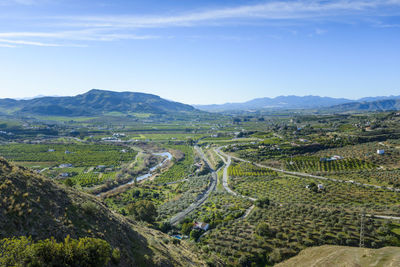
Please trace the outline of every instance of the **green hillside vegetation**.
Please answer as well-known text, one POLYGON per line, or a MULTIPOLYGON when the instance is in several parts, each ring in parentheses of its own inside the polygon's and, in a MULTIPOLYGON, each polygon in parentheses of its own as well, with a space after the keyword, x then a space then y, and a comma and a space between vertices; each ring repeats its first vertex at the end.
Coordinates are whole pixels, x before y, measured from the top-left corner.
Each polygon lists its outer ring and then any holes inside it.
MULTIPOLYGON (((54 183, 48 179, 38 175, 27 169, 14 165, 0 158, 0 239, 24 236, 32 238, 34 252, 38 243, 44 245, 51 241, 39 241, 51 238, 60 243, 65 242, 65 238, 69 235, 72 239, 87 238, 94 238, 103 240, 110 245, 111 249, 120 251, 120 263, 110 261, 109 264, 124 266, 200 266, 204 264, 196 255, 192 254, 185 243, 174 245, 171 238, 162 233, 146 227, 144 223, 139 223, 115 214, 105 207, 103 203, 93 196, 54 183)), ((0 257, 4 258, 5 254, 0 253, 0 257)), ((53 243, 55 247, 62 245, 53 243)))
POLYGON ((386 111, 399 110, 400 108, 400 100, 398 99, 386 99, 384 100, 373 101, 363 102, 356 102, 346 103, 329 107, 327 110, 332 111, 338 111, 342 112, 347 111, 360 111, 366 112, 377 111, 386 111))
POLYGON ((43 97, 30 100, 20 100, 4 99, 0 100, 0 110, 14 114, 18 113, 53 116, 95 116, 103 114, 138 113, 162 114, 172 112, 191 112, 196 110, 192 106, 166 100, 154 95, 142 93, 126 92, 116 92, 94 89, 86 93, 72 97, 43 97))
POLYGON ((22 237, 18 238, 4 239, 0 240, 0 265, 3 266, 104 266, 109 263, 112 258, 112 264, 117 264, 120 260, 120 251, 117 249, 112 250, 110 245, 104 240, 93 238, 81 238, 78 240, 72 239, 68 235, 63 242, 58 243, 54 238, 50 239, 42 240, 35 242, 30 238, 22 237))

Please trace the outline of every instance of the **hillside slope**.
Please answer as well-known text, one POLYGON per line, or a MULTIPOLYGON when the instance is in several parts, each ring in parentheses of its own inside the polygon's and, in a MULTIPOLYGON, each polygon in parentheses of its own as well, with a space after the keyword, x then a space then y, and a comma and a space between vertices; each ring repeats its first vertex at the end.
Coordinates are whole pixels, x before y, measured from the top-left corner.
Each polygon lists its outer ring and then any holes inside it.
POLYGON ((382 100, 366 102, 354 102, 337 105, 328 108, 329 111, 343 112, 348 111, 363 111, 367 112, 374 111, 389 111, 400 110, 400 99, 385 99, 387 100, 382 100))
POLYGON ((204 266, 203 262, 194 254, 190 250, 185 243, 174 245, 170 237, 158 231, 146 227, 133 221, 129 221, 125 218, 110 211, 95 197, 57 184, 24 168, 18 167, 0 157, 0 239, 16 236, 31 236, 35 240, 41 240, 53 236, 60 242, 69 234, 72 238, 87 237, 104 238, 112 247, 121 249, 121 259, 120 266, 204 266))
POLYGON ((11 114, 25 114, 67 116, 87 116, 100 115, 109 112, 136 113, 147 113, 160 114, 174 112, 191 112, 196 110, 192 106, 167 100, 155 95, 135 92, 117 92, 93 89, 86 93, 71 97, 43 97, 27 100, 0 99, 0 109, 4 112, 6 111, 11 114))
POLYGON ((309 248, 304 250, 298 255, 288 260, 274 266, 277 267, 355 267, 357 266, 362 267, 379 267, 400 266, 400 247, 386 247, 379 249, 372 249, 351 247, 339 246, 331 246, 327 245, 325 246, 309 248))

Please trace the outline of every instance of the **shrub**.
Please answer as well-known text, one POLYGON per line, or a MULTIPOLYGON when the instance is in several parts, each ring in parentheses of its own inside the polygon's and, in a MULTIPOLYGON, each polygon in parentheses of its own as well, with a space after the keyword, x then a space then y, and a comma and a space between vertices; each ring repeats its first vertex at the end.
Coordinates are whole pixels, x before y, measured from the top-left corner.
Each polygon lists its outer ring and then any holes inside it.
POLYGON ((94 215, 98 212, 99 208, 96 203, 95 203, 91 201, 85 201, 81 206, 84 211, 87 215, 94 215))
POLYGON ((136 219, 147 222, 152 223, 154 222, 156 217, 157 217, 157 211, 154 205, 151 201, 147 200, 142 200, 135 203, 129 205, 128 208, 129 214, 133 215, 136 219))
POLYGON ((31 238, 23 237, 18 238, 4 239, 0 241, 0 266, 86 266, 106 266, 114 253, 113 252, 110 245, 104 240, 93 238, 80 238, 79 240, 73 239, 72 240, 68 235, 63 242, 57 243, 54 238, 33 242, 31 238))
POLYGON ((260 236, 265 237, 270 235, 270 230, 268 225, 264 222, 260 222, 257 226, 255 232, 256 234, 260 236))

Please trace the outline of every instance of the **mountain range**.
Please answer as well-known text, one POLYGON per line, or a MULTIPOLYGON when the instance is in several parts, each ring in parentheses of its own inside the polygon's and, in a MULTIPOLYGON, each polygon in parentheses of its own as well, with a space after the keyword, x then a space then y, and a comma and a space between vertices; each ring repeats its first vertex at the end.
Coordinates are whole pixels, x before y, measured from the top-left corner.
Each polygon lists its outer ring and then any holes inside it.
POLYGON ((386 101, 392 101, 396 99, 400 99, 400 96, 389 96, 367 97, 354 100, 343 98, 338 98, 314 96, 296 96, 293 95, 289 96, 280 96, 273 98, 267 98, 269 97, 255 99, 241 103, 229 103, 218 105, 193 105, 198 109, 210 112, 239 111, 249 111, 270 109, 324 109, 332 106, 331 110, 335 110, 340 111, 341 108, 358 110, 358 109, 375 111, 380 110, 391 110, 397 106, 390 102, 386 103, 386 101), (380 102, 377 104, 372 104, 375 102, 380 102), (373 103, 371 104, 364 104, 366 103, 373 103))
POLYGON ((132 113, 144 113, 161 114, 181 112, 192 112, 196 110, 192 106, 167 100, 155 95, 135 92, 116 92, 96 89, 92 89, 86 93, 75 96, 63 97, 41 97, 28 100, 0 99, 0 111, 9 114, 24 114, 45 115, 68 116, 86 116, 101 115, 110 112, 119 112, 127 114, 132 113))
POLYGON ((116 92, 96 89, 92 89, 86 93, 74 96, 60 97, 56 96, 48 97, 39 97, 32 99, 17 100, 15 99, 0 99, 0 113, 14 115, 69 116, 99 116, 112 113, 130 114, 135 113, 166 114, 174 115, 179 114, 197 113, 201 110, 207 112, 255 111, 265 110, 294 109, 326 111, 327 112, 348 112, 383 111, 400 110, 400 96, 389 96, 367 97, 354 100, 343 98, 338 98, 314 96, 280 96, 273 98, 259 98, 241 103, 229 103, 218 105, 189 105, 164 99, 156 95, 136 92, 116 92))

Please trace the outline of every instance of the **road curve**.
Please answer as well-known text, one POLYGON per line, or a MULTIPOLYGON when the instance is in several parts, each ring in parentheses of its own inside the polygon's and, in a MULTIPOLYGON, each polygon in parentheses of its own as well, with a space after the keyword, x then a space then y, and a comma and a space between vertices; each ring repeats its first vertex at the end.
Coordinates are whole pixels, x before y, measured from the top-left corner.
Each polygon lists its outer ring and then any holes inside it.
POLYGON ((211 184, 207 190, 208 191, 204 192, 200 198, 189 206, 189 207, 175 215, 170 220, 171 225, 175 225, 182 221, 186 216, 205 202, 211 193, 211 192, 215 190, 217 182, 217 175, 216 171, 212 168, 208 160, 205 156, 204 154, 198 146, 195 146, 196 151, 198 152, 200 156, 212 171, 211 175, 212 179, 211 184))
POLYGON ((350 183, 361 186, 367 187, 371 187, 379 189, 385 189, 390 191, 399 192, 400 192, 399 188, 388 187, 375 185, 356 182, 349 180, 344 180, 314 175, 305 173, 288 171, 285 170, 272 167, 257 163, 254 163, 237 157, 231 156, 226 154, 220 150, 221 147, 216 150, 217 151, 222 155, 228 157, 230 157, 236 160, 249 163, 262 168, 266 168, 279 172, 291 175, 305 177, 336 182, 346 183, 350 183))
MULTIPOLYGON (((309 177, 318 179, 334 181, 335 182, 350 183, 350 181, 343 180, 312 175, 310 174, 295 172, 286 171, 284 170, 271 167, 256 163, 253 163, 247 160, 242 159, 237 157, 231 156, 221 151, 222 146, 214 150, 223 159, 222 155, 228 158, 228 161, 225 167, 224 172, 224 186, 227 191, 231 192, 235 195, 238 195, 228 187, 227 178, 228 180, 227 169, 231 163, 232 158, 239 161, 250 163, 262 168, 267 168, 279 172, 292 175, 304 177, 309 177)), ((362 186, 387 189, 396 192, 400 192, 400 189, 384 187, 368 184, 364 184, 356 182, 352 182, 357 185, 362 186)), ((367 214, 366 216, 379 218, 383 219, 394 220, 400 220, 400 217, 370 214, 367 214)), ((255 206, 251 206, 246 212, 244 217, 248 215, 255 206)), ((256 198, 247 197, 247 198, 255 202, 256 198)), ((242 196, 245 197, 247 196, 242 196)))
MULTIPOLYGON (((226 155, 228 160, 227 161, 222 157, 220 153, 221 153, 220 148, 218 148, 214 150, 217 154, 217 155, 221 157, 225 163, 225 165, 223 173, 223 186, 227 192, 236 196, 240 196, 241 197, 246 198, 254 202, 254 201, 258 200, 257 199, 239 194, 235 192, 229 188, 228 179, 229 178, 228 173, 228 169, 230 165, 232 160, 231 156, 224 154, 226 155)), ((247 217, 255 207, 253 204, 252 206, 247 209, 242 217, 239 218, 242 219, 243 219, 247 217)))

